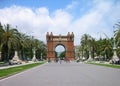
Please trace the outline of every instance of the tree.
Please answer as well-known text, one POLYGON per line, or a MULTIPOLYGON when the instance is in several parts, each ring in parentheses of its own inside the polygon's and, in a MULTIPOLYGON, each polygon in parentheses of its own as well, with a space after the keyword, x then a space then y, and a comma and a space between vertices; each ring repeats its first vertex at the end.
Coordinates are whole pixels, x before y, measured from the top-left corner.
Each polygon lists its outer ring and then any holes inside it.
POLYGON ((104 40, 100 38, 100 39, 96 41, 96 54, 97 56, 101 56, 104 50, 103 45, 104 47, 104 40))
POLYGON ((2 30, 2 41, 4 48, 3 49, 5 50, 4 55, 4 60, 8 60, 7 61, 10 59, 9 56, 10 49, 12 48, 16 49, 17 48, 17 44, 16 44, 18 40, 17 41, 18 36, 17 38, 18 30, 16 29, 9 26, 11 25, 7 24, 5 25, 4 26, 2 30))
POLYGON ((34 38, 33 36, 29 36, 29 37, 26 41, 28 45, 27 46, 28 50, 29 48, 30 53, 29 53, 31 60, 33 56, 33 49, 35 48, 34 45, 35 47, 34 38))
POLYGON ((81 45, 83 49, 83 52, 85 52, 84 55, 87 60, 89 57, 90 44, 91 36, 88 34, 84 34, 81 39, 81 45))
POLYGON ((115 24, 114 28, 118 29, 114 31, 114 35, 117 41, 120 42, 120 22, 116 23, 118 24, 115 24))
POLYGON ((63 59, 65 56, 65 51, 61 52, 59 57, 63 59))
POLYGON ((117 41, 115 41, 118 49, 117 50, 117 54, 120 58, 120 22, 116 23, 118 24, 115 24, 114 28, 118 29, 114 31, 115 40, 117 41))
POLYGON ((102 55, 103 58, 101 59, 105 60, 110 60, 113 54, 112 46, 112 42, 111 44, 112 39, 105 39, 107 38, 101 39, 101 38, 97 41, 96 42, 96 55, 99 56, 100 56, 100 59, 102 55))
POLYGON ((36 58, 41 59, 40 57, 42 56, 40 55, 45 56, 46 54, 46 45, 42 42, 44 41, 41 41, 37 39, 36 39, 32 36, 28 37, 28 39, 26 41, 28 50, 27 48, 26 51, 27 49, 27 54, 25 54, 32 59, 33 55, 33 51, 35 51, 35 54, 36 58), (29 56, 29 55, 30 55, 31 56, 29 56))
POLYGON ((2 59, 1 55, 2 45, 2 41, 3 31, 3 27, 0 22, 0 61, 2 59))
POLYGON ((46 45, 43 43, 44 42, 37 39, 33 39, 35 38, 33 36, 29 36, 23 33, 20 33, 16 28, 12 28, 9 24, 5 24, 4 26, 0 24, 0 61, 1 59, 1 51, 2 53, 2 60, 8 61, 9 60, 13 58, 15 51, 19 52, 19 55, 23 61, 25 57, 26 58, 28 57, 32 58, 33 56, 33 49, 37 49, 34 51, 36 51, 36 55, 39 59, 41 55, 44 56, 46 56, 46 45))
POLYGON ((95 54, 96 46, 96 42, 94 38, 91 38, 90 42, 90 46, 91 56, 94 60, 95 54))
POLYGON ((19 34, 19 50, 21 55, 20 55, 22 60, 24 60, 25 56, 25 48, 28 48, 29 47, 27 43, 28 37, 30 36, 27 36, 27 35, 23 33, 19 33, 18 36, 19 34))
POLYGON ((104 49, 104 53, 105 57, 104 55, 105 59, 106 60, 110 60, 113 54, 112 50, 113 52, 112 46, 110 42, 110 39, 106 40, 108 39, 105 39, 104 49))
POLYGON ((45 55, 46 49, 46 45, 43 43, 44 42, 37 39, 34 40, 35 46, 34 47, 36 48, 37 52, 36 51, 36 56, 37 58, 42 60, 43 58, 42 59, 41 56, 42 54, 42 57, 45 55))

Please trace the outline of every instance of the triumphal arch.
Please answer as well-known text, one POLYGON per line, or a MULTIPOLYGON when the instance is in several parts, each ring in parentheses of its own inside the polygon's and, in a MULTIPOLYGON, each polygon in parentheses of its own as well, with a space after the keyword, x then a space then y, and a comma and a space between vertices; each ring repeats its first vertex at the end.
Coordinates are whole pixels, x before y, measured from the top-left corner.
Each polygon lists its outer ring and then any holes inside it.
POLYGON ((74 52, 75 54, 74 49, 74 36, 73 31, 71 34, 69 31, 67 35, 60 35, 62 34, 58 35, 53 35, 52 31, 51 33, 47 32, 46 36, 47 46, 47 59, 55 59, 55 49, 58 45, 62 45, 65 49, 65 58, 74 59, 75 57, 74 52))

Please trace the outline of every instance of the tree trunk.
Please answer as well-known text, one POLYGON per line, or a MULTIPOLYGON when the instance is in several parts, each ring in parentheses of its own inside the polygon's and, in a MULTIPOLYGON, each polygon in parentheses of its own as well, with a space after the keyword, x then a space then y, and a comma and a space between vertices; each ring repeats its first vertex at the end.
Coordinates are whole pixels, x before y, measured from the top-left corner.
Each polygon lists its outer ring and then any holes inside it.
POLYGON ((24 48, 22 46, 21 53, 21 59, 24 60, 24 48))

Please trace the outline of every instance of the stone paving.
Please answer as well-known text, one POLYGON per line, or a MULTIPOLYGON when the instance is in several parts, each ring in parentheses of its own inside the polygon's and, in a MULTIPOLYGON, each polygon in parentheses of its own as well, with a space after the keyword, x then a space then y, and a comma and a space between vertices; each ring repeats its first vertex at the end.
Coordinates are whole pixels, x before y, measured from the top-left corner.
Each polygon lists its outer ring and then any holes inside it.
POLYGON ((88 64, 80 63, 73 62, 69 63, 62 62, 62 64, 58 63, 53 63, 53 62, 51 63, 47 63, 42 65, 28 70, 10 77, 2 80, 0 80, 0 86, 120 86, 120 69, 116 69, 105 67, 97 66, 88 64))

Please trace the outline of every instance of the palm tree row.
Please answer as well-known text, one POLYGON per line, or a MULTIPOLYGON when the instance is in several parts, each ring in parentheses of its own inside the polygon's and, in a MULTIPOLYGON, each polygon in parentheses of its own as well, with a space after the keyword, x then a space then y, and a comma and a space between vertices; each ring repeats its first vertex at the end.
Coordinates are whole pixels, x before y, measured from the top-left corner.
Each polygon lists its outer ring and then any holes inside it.
POLYGON ((41 55, 41 53, 43 53, 42 55, 45 55, 46 47, 46 46, 43 42, 39 40, 34 38, 33 36, 29 36, 25 34, 20 32, 15 28, 10 27, 10 26, 11 25, 7 24, 3 26, 0 22, 0 60, 3 61, 8 61, 12 59, 14 55, 15 51, 17 51, 19 55, 19 57, 22 61, 23 60, 27 58, 28 58, 32 59, 33 55, 33 49, 35 49, 36 53, 36 57, 39 59, 41 55))
POLYGON ((92 59, 99 58, 100 61, 100 59, 104 60, 108 61, 106 60, 111 60, 113 56, 113 49, 114 39, 115 37, 115 41, 117 49, 117 56, 120 57, 120 23, 119 21, 116 25, 115 23, 115 26, 117 30, 115 31, 114 32, 114 37, 109 38, 107 37, 102 39, 101 37, 99 40, 94 40, 96 39, 92 37, 88 34, 84 34, 81 39, 80 43, 80 47, 79 51, 80 51, 82 59, 84 57, 86 60, 91 58, 92 59))

